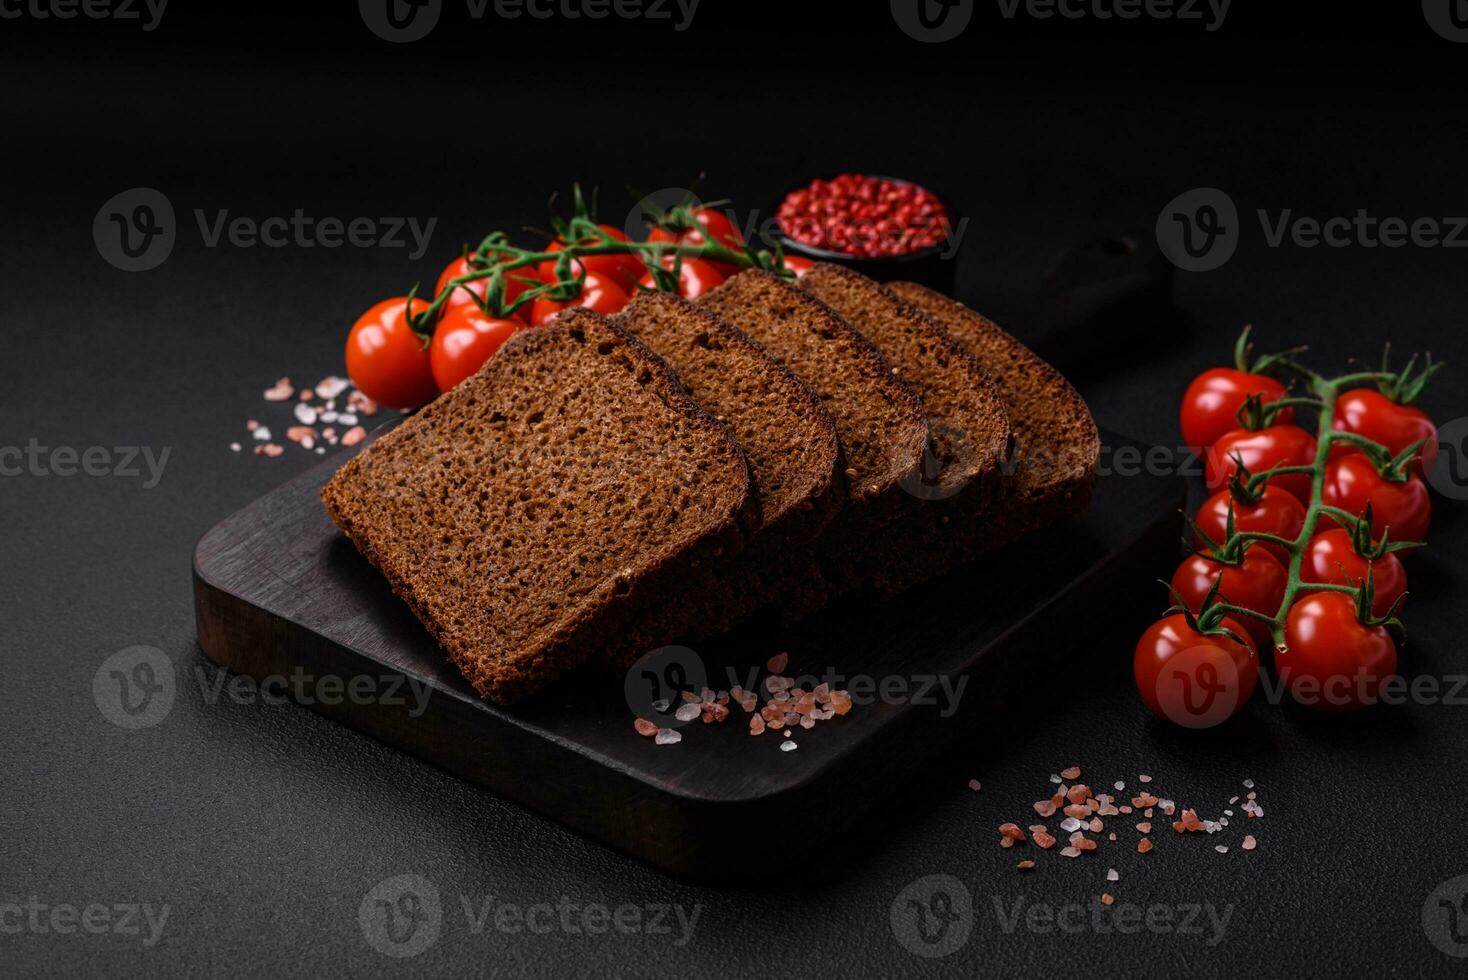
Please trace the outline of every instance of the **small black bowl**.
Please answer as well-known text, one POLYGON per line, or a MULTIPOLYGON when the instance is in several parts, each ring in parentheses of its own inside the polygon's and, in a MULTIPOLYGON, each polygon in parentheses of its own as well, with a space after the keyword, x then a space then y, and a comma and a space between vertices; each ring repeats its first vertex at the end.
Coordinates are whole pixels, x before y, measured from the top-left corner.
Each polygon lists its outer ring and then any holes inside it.
MULTIPOLYGON (((949 240, 940 245, 897 256, 859 256, 808 245, 791 238, 779 230, 776 221, 775 235, 787 254, 799 255, 815 261, 840 265, 862 273, 879 282, 912 281, 949 295, 954 291, 959 243, 949 240)), ((950 217, 950 235, 961 234, 963 228, 962 219, 946 196, 938 194, 950 217)), ((866 175, 898 184, 909 185, 915 182, 877 174, 866 175)), ((783 196, 770 211, 777 216, 783 196)))

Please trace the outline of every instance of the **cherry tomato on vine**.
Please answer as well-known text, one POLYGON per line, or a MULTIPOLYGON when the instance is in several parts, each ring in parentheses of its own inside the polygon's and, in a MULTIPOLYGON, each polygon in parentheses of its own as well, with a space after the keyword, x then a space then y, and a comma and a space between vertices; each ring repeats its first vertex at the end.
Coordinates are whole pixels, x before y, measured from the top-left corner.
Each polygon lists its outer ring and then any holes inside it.
POLYGON ((613 280, 593 272, 587 272, 578 298, 562 302, 544 295, 534 301, 532 313, 532 325, 542 326, 551 321, 565 309, 583 306, 599 313, 610 315, 620 311, 630 300, 629 294, 613 280))
MULTIPOLYGON (((1304 526, 1306 514, 1304 505, 1292 494, 1276 486, 1266 484, 1256 503, 1252 505, 1237 500, 1230 489, 1225 488, 1208 499, 1197 512, 1194 523, 1215 544, 1222 547, 1225 543, 1228 510, 1231 502, 1234 510, 1234 526, 1236 532, 1266 533, 1292 540, 1297 538, 1304 526)), ((1269 542, 1259 542, 1254 547, 1263 548, 1283 564, 1288 564, 1290 556, 1285 547, 1269 542)), ((1201 546, 1206 543, 1198 538, 1196 544, 1201 546)))
MULTIPOLYGON (((1236 369, 1219 367, 1205 371, 1194 379, 1185 391, 1180 412, 1180 425, 1185 444, 1196 449, 1207 449, 1227 433, 1240 427, 1237 414, 1250 394, 1259 394, 1265 404, 1285 397, 1286 389, 1281 383, 1269 377, 1236 369)), ((1293 409, 1281 409, 1273 421, 1279 425, 1293 420, 1293 409)))
MULTIPOLYGON (((384 405, 403 410, 413 409, 433 400, 439 392, 432 373, 427 345, 407 322, 408 298, 401 297, 381 301, 359 317, 349 333, 345 353, 347 371, 354 385, 367 396, 384 405)), ((429 306, 428 301, 414 297, 412 312, 417 315, 429 306)))
POLYGON ((1327 592, 1310 595, 1296 602, 1288 614, 1285 632, 1287 649, 1276 652, 1276 665, 1280 678, 1297 702, 1326 711, 1356 710, 1379 699, 1382 682, 1397 672, 1397 646, 1385 627, 1363 625, 1358 619, 1354 596, 1346 593, 1327 592))
MULTIPOLYGON (((1286 569, 1274 556, 1258 545, 1247 548, 1239 564, 1229 565, 1202 554, 1191 555, 1180 564, 1171 579, 1172 588, 1191 612, 1198 614, 1215 581, 1219 582, 1218 592, 1222 600, 1232 605, 1248 609, 1272 618, 1278 613, 1284 598, 1288 577, 1286 569)), ((1257 650, 1272 648, 1273 641, 1268 625, 1249 617, 1235 617, 1247 630, 1257 650)))
MULTIPOLYGON (((679 284, 678 295, 686 299, 695 299, 725 281, 727 265, 696 259, 691 260, 685 259, 681 264, 679 272, 679 284)), ((640 286, 650 289, 658 288, 651 271, 647 271, 639 281, 640 286)), ((662 261, 664 268, 671 270, 674 263, 672 257, 665 257, 662 261)))
POLYGON ((477 371, 503 344, 510 336, 528 325, 517 318, 491 318, 476 306, 468 305, 450 310, 437 325, 429 349, 431 371, 439 390, 446 392, 477 371))
MULTIPOLYGON (((1435 463, 1439 447, 1437 431, 1431 419, 1417 407, 1397 403, 1375 389, 1354 389, 1341 394, 1336 402, 1333 424, 1335 430, 1358 434, 1383 446, 1395 457, 1420 440, 1427 440, 1413 461, 1413 472, 1420 476, 1430 472, 1435 463)), ((1332 450, 1332 459, 1353 451, 1349 443, 1338 443, 1332 450)))
POLYGON ((1318 533, 1311 539, 1301 567, 1302 582, 1360 586, 1365 581, 1370 570, 1374 590, 1372 614, 1383 618, 1406 593, 1408 581, 1404 566, 1396 554, 1388 553, 1370 561, 1356 551, 1351 532, 1341 528, 1332 528, 1318 533))
MULTIPOLYGON (((1278 466, 1309 466, 1315 459, 1317 447, 1315 439, 1303 429, 1293 425, 1272 425, 1256 431, 1236 428, 1220 437, 1206 455, 1206 477, 1208 488, 1214 492, 1224 487, 1237 468, 1234 456, 1238 455, 1251 473, 1257 474, 1278 466)), ((1311 478, 1307 473, 1281 475, 1270 479, 1269 483, 1290 493, 1307 505, 1311 498, 1311 478)))
MULTIPOLYGON (((572 262, 572 276, 576 275, 583 266, 589 276, 595 274, 614 283, 624 291, 630 291, 645 270, 645 266, 637 256, 631 253, 589 255, 572 262)), ((538 277, 548 282, 557 282, 556 259, 546 259, 536 266, 538 277)), ((600 223, 599 228, 611 238, 619 242, 629 241, 628 236, 618 228, 600 223)), ((547 246, 547 251, 558 252, 564 249, 565 243, 558 239, 547 246)))
POLYGON ((794 273, 797 279, 801 277, 815 265, 815 261, 807 257, 787 253, 783 255, 784 266, 794 273))
POLYGON ((1154 623, 1140 638, 1134 652, 1134 678, 1142 698, 1152 712, 1160 718, 1191 728, 1207 728, 1221 723, 1240 710, 1252 694, 1257 681, 1257 659, 1247 630, 1238 620, 1226 617, 1218 625, 1233 632, 1238 641, 1224 634, 1199 633, 1189 623, 1184 613, 1173 613, 1154 623))
POLYGON ((1431 519, 1430 495, 1423 481, 1414 475, 1398 482, 1383 476, 1369 458, 1359 452, 1345 455, 1327 465, 1322 495, 1323 503, 1357 515, 1363 514, 1368 503, 1372 506, 1372 538, 1377 541, 1389 533, 1389 540, 1425 542, 1431 519))
MULTIPOLYGON (((446 317, 449 312, 460 307, 478 308, 487 293, 489 279, 483 278, 461 286, 452 293, 441 309, 441 316, 446 317)), ((507 306, 529 289, 534 288, 534 284, 524 281, 537 279, 534 268, 528 266, 507 272, 504 277, 504 302, 507 306)), ((450 281, 474 271, 467 258, 461 256, 445 267, 438 280, 434 295, 441 294, 450 281)), ((514 315, 526 324, 530 322, 530 304, 517 309, 514 315)))
MULTIPOLYGON (((743 252, 744 238, 731 218, 725 213, 711 207, 697 207, 691 211, 701 229, 690 229, 678 232, 655 225, 649 231, 647 241, 677 243, 689 245, 705 244, 709 237, 737 252, 743 252)), ((740 271, 736 264, 704 260, 720 270, 726 279, 740 271)))

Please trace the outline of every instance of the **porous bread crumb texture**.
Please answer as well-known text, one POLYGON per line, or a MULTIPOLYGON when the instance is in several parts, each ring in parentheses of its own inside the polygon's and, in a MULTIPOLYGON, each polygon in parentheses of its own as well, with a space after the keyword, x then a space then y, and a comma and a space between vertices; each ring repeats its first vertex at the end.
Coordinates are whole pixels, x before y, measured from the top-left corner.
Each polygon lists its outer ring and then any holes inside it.
POLYGON ((896 283, 889 288, 940 324, 981 361, 998 387, 1007 409, 1014 441, 1013 458, 1016 464, 1010 479, 1013 492, 1034 497, 1048 495, 1068 484, 1087 484, 1093 480, 1099 454, 1099 436, 1095 420, 1081 396, 1058 371, 988 319, 952 299, 915 283, 896 283))
POLYGON ((831 307, 873 342, 920 397, 929 421, 936 459, 930 465, 941 500, 982 476, 990 486, 1008 449, 1009 425, 1004 404, 983 366, 941 327, 909 303, 870 278, 840 266, 818 262, 799 282, 800 288, 831 307))
POLYGON ((873 344, 822 303, 770 273, 748 269, 701 297, 699 303, 747 334, 790 369, 817 393, 834 421, 842 449, 853 500, 889 497, 899 493, 899 482, 918 471, 929 433, 921 401, 908 385, 893 375, 891 368, 873 344))
POLYGON ((594 653, 610 615, 651 577, 723 541, 748 517, 753 492, 746 459, 725 428, 697 408, 662 362, 643 345, 596 314, 578 309, 548 327, 520 332, 478 372, 347 463, 321 492, 332 518, 404 598, 480 693, 503 704, 530 693, 594 653))
POLYGON ((794 518, 804 518, 811 538, 835 510, 828 499, 840 485, 836 474, 839 452, 835 426, 817 395, 748 336, 708 310, 667 293, 651 292, 640 295, 614 320, 644 342, 668 363, 697 402, 712 415, 728 425, 748 457, 759 499, 764 531, 794 518))

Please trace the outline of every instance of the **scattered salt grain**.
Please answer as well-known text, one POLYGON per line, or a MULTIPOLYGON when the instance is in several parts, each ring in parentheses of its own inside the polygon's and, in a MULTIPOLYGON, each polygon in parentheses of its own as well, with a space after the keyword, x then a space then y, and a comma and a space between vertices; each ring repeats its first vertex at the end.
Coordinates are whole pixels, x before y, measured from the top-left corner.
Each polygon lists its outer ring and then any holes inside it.
POLYGON ((1120 780, 1119 780, 1114 783, 1114 789, 1118 791, 1123 791, 1125 788, 1125 782, 1120 780))
POLYGON ((1149 783, 1152 781, 1152 777, 1150 775, 1142 774, 1138 777, 1140 782, 1145 783, 1149 783))
POLYGON ((670 699, 660 699, 652 702, 651 707, 656 711, 660 713, 666 713, 671 705, 670 699))
POLYGON ((698 718, 701 712, 701 708, 699 703, 689 702, 680 705, 674 714, 677 720, 686 722, 698 718))
POLYGON ((242 448, 240 443, 236 442, 232 442, 229 447, 232 451, 237 453, 241 451, 242 448))
POLYGON ((1119 880, 1119 873, 1116 869, 1112 868, 1107 871, 1107 880, 1112 882, 1119 880))
POLYGON ((304 403, 297 403, 294 407, 293 414, 300 423, 308 426, 316 424, 319 413, 314 407, 304 403))
POLYGON ((1226 845, 1216 845, 1214 850, 1221 854, 1226 854, 1229 849, 1226 845))
POLYGON ((1079 778, 1081 774, 1081 769, 1076 766, 1071 766, 1061 771, 1060 775, 1065 779, 1072 780, 1079 778))
POLYGON ((272 437, 268 427, 261 425, 257 425, 252 431, 252 436, 256 441, 266 442, 270 441, 272 437))
POLYGON ((1051 784, 1060 784, 1062 780, 1061 776, 1057 774, 1053 774, 1049 777, 1051 784))
POLYGON ((354 426, 341 436, 341 444, 348 447, 353 446, 361 442, 366 436, 365 430, 360 426, 354 426))
POLYGON ((1032 870, 1036 865, 1033 860, 1024 860, 1017 863, 1016 867, 1020 870, 1032 870))
POLYGON ((1253 835, 1246 835, 1241 844, 1241 848, 1244 850, 1251 851, 1255 849, 1257 845, 1257 841, 1253 835))
POLYGON ((1082 852, 1073 846, 1067 846, 1059 852, 1061 855, 1069 858, 1079 857, 1082 852))
POLYGON ((675 744, 681 741, 682 737, 681 733, 673 729, 662 728, 657 730, 655 737, 655 744, 662 745, 675 744))
POLYGON ((1060 826, 1063 831, 1068 833, 1076 831, 1080 828, 1081 824, 1079 820, 1073 817, 1067 817, 1061 822, 1060 826))
POLYGON ((979 780, 975 779, 969 779, 967 786, 973 791, 978 792, 981 788, 981 784, 979 780))
POLYGON ((789 752, 795 750, 798 744, 793 741, 786 741, 781 744, 781 751, 789 752))
POLYGON ((641 718, 637 718, 634 723, 634 727, 638 734, 644 736, 652 736, 656 735, 658 729, 655 724, 647 720, 641 718))
POLYGON ((294 394, 294 389, 288 377, 282 377, 271 388, 266 390, 263 395, 265 400, 275 402, 289 400, 294 394))
POLYGON ((766 666, 767 670, 773 674, 779 674, 785 669, 788 663, 788 652, 783 652, 773 656, 767 661, 766 666))
POLYGON ((1245 788, 1252 789, 1256 786, 1252 779, 1246 779, 1241 783, 1245 788))
POLYGON ((317 383, 314 388, 316 395, 324 399, 333 399, 347 389, 349 383, 347 379, 335 376, 328 376, 317 383))
POLYGON ((357 424, 359 418, 355 414, 348 412, 337 413, 336 421, 343 425, 351 426, 357 424))

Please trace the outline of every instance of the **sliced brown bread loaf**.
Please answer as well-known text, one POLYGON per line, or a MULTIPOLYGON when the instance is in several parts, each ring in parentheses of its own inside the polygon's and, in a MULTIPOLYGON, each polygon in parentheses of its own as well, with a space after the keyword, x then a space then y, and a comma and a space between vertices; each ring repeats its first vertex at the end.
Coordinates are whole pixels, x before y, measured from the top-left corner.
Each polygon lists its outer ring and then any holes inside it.
POLYGON ((624 638, 618 625, 637 619, 639 610, 704 564, 740 547, 747 529, 758 522, 748 462, 726 427, 699 409, 660 358, 624 330, 588 311, 573 309, 549 326, 517 333, 481 370, 345 464, 321 493, 332 518, 414 611, 481 695, 503 704, 517 700, 624 638))
MULTIPOLYGON (((649 647, 673 641, 694 642, 726 632, 764 607, 809 588, 808 546, 841 507, 844 494, 839 468, 840 456, 835 427, 816 393, 753 340, 710 311, 664 292, 640 294, 614 321, 660 354, 701 407, 730 427, 749 460, 760 510, 761 525, 740 553, 721 563, 707 563, 655 608, 643 609, 642 620, 625 626, 632 636, 644 638, 649 647)), ((622 670, 646 650, 621 648, 606 659, 609 665, 622 670)))
POLYGON ((916 283, 896 283, 890 288, 941 325, 985 366, 1001 392, 1009 417, 1015 445, 1000 516, 1006 539, 1085 509, 1095 480, 1100 444, 1096 423, 1085 401, 1060 373, 996 324, 960 303, 916 283))
MULTIPOLYGON (((899 513, 905 499, 903 483, 919 479, 929 432, 921 401, 876 348, 830 307, 773 274, 753 270, 740 273, 704 296, 698 302, 748 334, 815 390, 833 419, 844 457, 849 499, 800 566, 803 589, 793 590, 782 604, 787 615, 796 616, 822 604, 829 596, 829 582, 820 570, 823 556, 847 554, 861 549, 868 535, 899 513)), ((797 559, 792 553, 787 563, 794 567, 797 559)))
POLYGON ((981 363, 944 329, 910 303, 872 279, 846 268, 824 263, 815 265, 799 282, 800 288, 829 305, 878 347, 901 376, 920 395, 932 433, 932 450, 920 479, 903 483, 908 492, 904 514, 858 549, 828 557, 825 570, 840 590, 871 586, 890 593, 947 570, 968 556, 953 540, 954 526, 979 521, 997 498, 1010 442, 1009 420, 997 387, 981 363))
POLYGON ((804 543, 816 536, 840 505, 839 452, 835 425, 815 392, 746 334, 709 310, 665 292, 644 292, 613 320, 657 352, 670 366, 696 401, 731 429, 749 459, 760 503, 762 533, 775 535, 785 542, 804 543))

